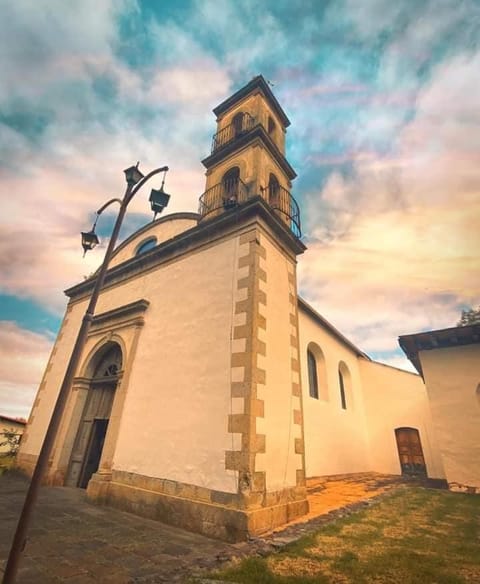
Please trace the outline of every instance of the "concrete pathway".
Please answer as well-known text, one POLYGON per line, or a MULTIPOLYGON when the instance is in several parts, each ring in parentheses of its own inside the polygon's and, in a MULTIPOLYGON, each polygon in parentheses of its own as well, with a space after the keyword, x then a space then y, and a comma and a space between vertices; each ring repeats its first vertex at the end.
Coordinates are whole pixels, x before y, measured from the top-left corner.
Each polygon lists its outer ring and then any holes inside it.
MULTIPOLYGON (((188 576, 205 570, 213 570, 227 560, 257 554, 265 555, 275 550, 345 513, 351 512, 400 483, 399 477, 383 477, 379 475, 366 474, 309 479, 308 486, 311 509, 309 514, 283 529, 248 542, 237 544, 228 544, 137 516, 89 503, 84 490, 58 487, 41 489, 34 519, 18 579, 18 584, 42 584, 64 582, 71 584, 99 584, 170 583, 185 582, 188 576)), ((13 473, 8 473, 0 477, 0 576, 3 571, 19 513, 24 500, 27 484, 23 478, 13 473)))
MULTIPOLYGON (((87 502, 84 490, 58 487, 41 489, 34 519, 18 579, 18 584, 42 584, 62 582, 89 584, 105 584, 183 582, 189 573, 203 567, 212 567, 236 555, 237 550, 234 546, 157 522, 87 502)), ((11 473, 0 476, 0 575, 2 573, 27 487, 25 480, 11 473)))

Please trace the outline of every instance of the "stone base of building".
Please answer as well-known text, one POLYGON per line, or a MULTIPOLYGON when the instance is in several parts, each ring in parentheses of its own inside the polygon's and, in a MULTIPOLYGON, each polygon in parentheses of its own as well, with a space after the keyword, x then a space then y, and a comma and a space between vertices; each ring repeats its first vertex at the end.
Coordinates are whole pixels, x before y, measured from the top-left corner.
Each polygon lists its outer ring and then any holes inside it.
POLYGON ((276 493, 268 493, 264 497, 263 505, 258 502, 250 506, 246 497, 235 493, 226 493, 164 479, 160 479, 119 471, 113 471, 111 477, 97 473, 91 477, 87 490, 89 499, 100 504, 104 504, 148 518, 157 520, 211 537, 231 542, 242 541, 253 535, 260 535, 309 512, 305 489, 294 488, 276 493), (267 501, 276 504, 265 505, 267 501))
MULTIPOLYGON (((38 458, 38 455, 18 453, 15 463, 15 468, 30 478, 32 477, 38 458)), ((48 486, 64 486, 65 482, 65 471, 61 470, 53 470, 50 466, 42 480, 42 484, 48 486)))
POLYGON ((453 492, 457 492, 471 494, 476 494, 480 495, 480 486, 472 485, 467 485, 456 482, 449 482, 448 485, 449 490, 453 492))
POLYGON ((33 476, 33 472, 38 458, 38 455, 24 454, 20 452, 17 455, 15 462, 15 468, 21 472, 29 477, 33 476))

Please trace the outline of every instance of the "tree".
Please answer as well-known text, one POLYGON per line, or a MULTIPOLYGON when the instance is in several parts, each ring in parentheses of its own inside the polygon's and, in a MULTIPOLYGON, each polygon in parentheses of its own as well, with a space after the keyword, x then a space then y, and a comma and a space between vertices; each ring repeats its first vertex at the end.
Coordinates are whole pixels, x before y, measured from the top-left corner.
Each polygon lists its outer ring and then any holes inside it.
POLYGON ((10 429, 4 429, 0 436, 0 440, 3 436, 3 441, 0 442, 0 447, 4 446, 8 446, 8 450, 3 454, 6 456, 14 456, 17 454, 20 444, 21 436, 22 435, 12 428, 10 429))
POLYGON ((461 317, 456 326, 466 326, 476 324, 480 324, 480 306, 476 309, 462 310, 461 317))

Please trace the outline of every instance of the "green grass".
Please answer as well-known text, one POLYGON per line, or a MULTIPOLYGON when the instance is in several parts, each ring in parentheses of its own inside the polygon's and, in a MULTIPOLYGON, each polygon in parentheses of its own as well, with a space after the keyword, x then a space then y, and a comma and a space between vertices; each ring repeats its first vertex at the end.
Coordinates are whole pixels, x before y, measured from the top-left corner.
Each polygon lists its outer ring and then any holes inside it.
POLYGON ((318 584, 328 583, 381 584, 453 584, 480 583, 480 499, 478 495, 456 494, 443 491, 409 487, 400 489, 373 507, 337 521, 265 558, 252 557, 213 574, 209 578, 245 584, 318 584))

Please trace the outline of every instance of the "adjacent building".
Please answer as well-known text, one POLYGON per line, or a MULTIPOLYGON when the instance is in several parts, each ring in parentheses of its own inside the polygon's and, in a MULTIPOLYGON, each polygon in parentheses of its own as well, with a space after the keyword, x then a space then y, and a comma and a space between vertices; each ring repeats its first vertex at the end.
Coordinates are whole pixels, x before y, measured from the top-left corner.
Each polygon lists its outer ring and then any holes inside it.
POLYGON ((447 482, 451 488, 472 493, 480 492, 480 323, 402 336, 399 340, 402 348, 424 380, 428 396, 429 403, 447 482))
POLYGON ((11 417, 0 414, 0 457, 3 455, 8 455, 15 451, 22 438, 22 436, 26 426, 26 421, 21 419, 11 417))

